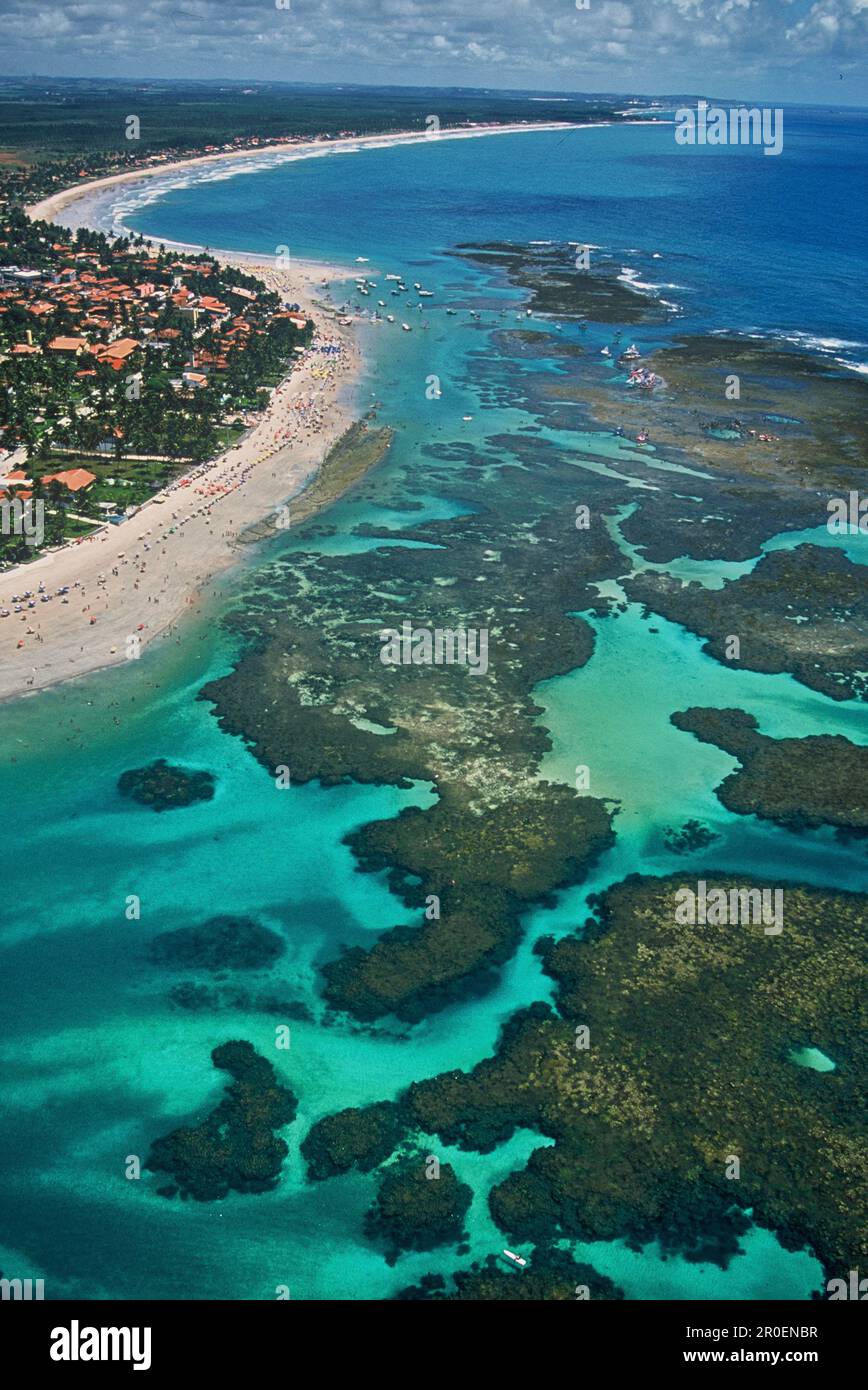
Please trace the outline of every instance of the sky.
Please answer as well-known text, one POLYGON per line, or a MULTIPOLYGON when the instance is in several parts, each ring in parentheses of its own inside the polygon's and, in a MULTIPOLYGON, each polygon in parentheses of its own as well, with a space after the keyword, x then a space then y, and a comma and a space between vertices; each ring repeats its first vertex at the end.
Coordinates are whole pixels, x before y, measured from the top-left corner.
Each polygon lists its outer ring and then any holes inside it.
POLYGON ((60 5, 53 0, 0 0, 0 72, 10 75, 207 78, 532 89, 539 91, 714 94, 763 100, 868 105, 868 0, 88 0, 60 5))

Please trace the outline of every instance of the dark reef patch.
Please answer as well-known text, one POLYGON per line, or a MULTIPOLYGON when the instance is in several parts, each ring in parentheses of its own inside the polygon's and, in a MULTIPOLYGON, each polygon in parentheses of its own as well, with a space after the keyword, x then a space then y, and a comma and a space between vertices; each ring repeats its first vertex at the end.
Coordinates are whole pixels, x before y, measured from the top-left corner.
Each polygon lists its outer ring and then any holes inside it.
POLYGON ((864 566, 852 563, 841 551, 802 544, 792 551, 784 550, 765 555, 750 573, 713 591, 696 582, 682 586, 680 581, 664 574, 645 572, 625 581, 624 587, 631 598, 705 639, 705 650, 723 664, 734 664, 765 673, 791 673, 799 682, 836 700, 868 699, 868 594, 864 566), (727 660, 727 643, 732 634, 739 639, 739 661, 727 660))
POLYGON ((576 269, 576 249, 560 244, 542 246, 524 245, 508 242, 476 243, 460 244, 453 254, 492 271, 501 281, 504 277, 510 285, 530 291, 530 306, 534 312, 566 318, 591 319, 600 323, 636 324, 646 322, 662 322, 667 316, 665 310, 657 301, 634 292, 618 279, 619 266, 600 252, 593 253, 592 266, 587 270, 576 269))
POLYGON ((618 573, 619 557, 602 523, 579 537, 575 527, 575 472, 555 451, 534 476, 493 491, 483 482, 462 488, 471 511, 401 533, 437 546, 437 551, 401 548, 327 557, 301 553, 273 564, 232 624, 248 643, 234 671, 203 689, 225 731, 243 736, 258 759, 271 770, 287 765, 293 782, 433 784, 440 798, 434 807, 364 828, 349 840, 363 870, 390 868, 393 887, 420 909, 430 893, 441 897, 440 918, 387 932, 372 950, 360 945, 324 967, 328 1002, 367 1021, 392 1011, 408 1021, 487 987, 517 944, 519 907, 581 878, 612 841, 611 814, 602 802, 538 780, 539 762, 550 743, 531 693, 536 682, 583 665, 593 653, 593 631, 577 610, 605 608, 589 577, 618 573), (405 619, 426 629, 484 629, 488 634, 488 671, 477 677, 461 666, 383 665, 379 631, 400 628, 405 619), (404 893, 408 873, 419 879, 415 894, 404 893), (371 723, 393 731, 387 738, 369 730, 371 723))
MULTIPOLYGON (((372 424, 374 411, 353 423, 331 447, 313 479, 297 498, 293 498, 283 514, 287 520, 267 519, 247 527, 239 538, 243 542, 252 543, 278 535, 290 526, 294 528, 306 523, 359 484, 387 453, 394 434, 389 428, 375 429, 372 424)), ((319 526, 310 534, 329 534, 329 529, 319 526)))
POLYGON ((128 770, 119 777, 117 785, 121 795, 132 799, 158 812, 185 807, 199 801, 213 799, 216 780, 212 773, 205 771, 190 771, 181 767, 171 765, 164 759, 159 759, 142 768, 128 770))
POLYGON ((664 842, 667 850, 674 854, 691 854, 706 848, 720 837, 700 820, 690 819, 680 827, 669 827, 664 832, 664 842))
POLYGON ((742 815, 755 814, 797 831, 828 824, 847 832, 868 834, 868 747, 854 744, 842 735, 822 735, 793 739, 775 739, 760 735, 756 718, 740 709, 691 708, 671 715, 673 725, 737 757, 743 766, 727 777, 715 791, 727 809, 742 815))
POLYGON ((367 1021, 391 1011, 410 1022, 487 986, 492 970, 509 958, 518 942, 521 906, 583 878, 590 864, 614 841, 608 812, 598 800, 580 797, 566 788, 543 783, 520 793, 482 817, 451 805, 448 797, 426 812, 410 807, 396 818, 369 823, 348 838, 362 867, 371 871, 388 867, 391 887, 411 905, 423 905, 432 894, 439 900, 439 917, 418 928, 399 926, 384 934, 372 949, 354 948, 324 967, 325 996, 331 1004, 367 1021))
MULTIPOLYGON (((854 1266, 866 1235, 854 1213, 867 1210, 868 1152, 858 1096, 865 1035, 864 979, 868 898, 796 884, 784 885, 784 929, 778 938, 746 925, 686 927, 675 922, 675 895, 684 880, 633 877, 607 891, 584 935, 539 944, 546 971, 557 981, 558 1014, 539 1003, 511 1017, 493 1055, 468 1072, 453 1071, 411 1086, 402 1099, 409 1124, 465 1148, 489 1152, 522 1125, 557 1141, 533 1152, 527 1167, 492 1189, 491 1214, 508 1235, 519 1240, 661 1240, 664 1248, 723 1263, 735 1253, 747 1208, 791 1250, 810 1246, 829 1271, 854 1266), (791 1064, 790 1050, 809 1043, 836 1057, 838 1069, 822 1076, 791 1064), (741 1160, 740 1180, 728 1180, 725 1167, 733 1154, 741 1160), (589 1047, 577 1047, 578 1028, 590 1028, 589 1047)), ((748 879, 707 875, 709 889, 763 887, 748 879)))
POLYGON ((534 1301, 621 1300, 624 1292, 611 1280, 587 1264, 575 1261, 569 1253, 559 1249, 535 1247, 525 1269, 508 1268, 502 1258, 491 1255, 484 1262, 471 1265, 469 1269, 454 1271, 448 1283, 442 1275, 423 1276, 418 1285, 402 1289, 394 1297, 399 1300, 464 1301, 534 1301))
POLYGON ((175 1007, 190 1012, 218 1012, 226 1010, 242 1010, 253 1013, 262 1013, 282 1020, 313 1021, 313 1014, 303 1001, 290 999, 265 991, 251 992, 233 985, 209 986, 193 981, 180 981, 168 991, 168 998, 175 1007))
POLYGON ((148 1170, 172 1173, 176 1191, 200 1201, 224 1199, 229 1192, 260 1193, 276 1187, 287 1144, 273 1132, 294 1121, 298 1104, 291 1090, 278 1083, 274 1068, 246 1041, 229 1041, 211 1051, 214 1066, 229 1073, 233 1080, 220 1103, 203 1122, 195 1126, 181 1126, 153 1143, 145 1165, 148 1170))
POLYGON ((401 1250, 425 1250, 460 1240, 466 1215, 473 1197, 472 1189, 458 1179, 451 1165, 437 1162, 436 1170, 431 1159, 420 1152, 402 1157, 384 1169, 375 1201, 366 1218, 365 1228, 368 1238, 386 1244, 389 1258, 394 1258, 401 1250))
POLYGON ((397 1147, 403 1135, 403 1120, 399 1107, 391 1102, 382 1102, 359 1108, 350 1108, 324 1117, 313 1126, 300 1147, 307 1164, 309 1177, 313 1180, 320 1180, 345 1173, 353 1169, 366 1173, 387 1160, 397 1147))
MULTIPOLYGON (((686 337, 644 359, 644 364, 665 380, 665 387, 649 393, 626 388, 626 375, 603 377, 589 365, 580 369, 579 380, 566 362, 562 379, 553 381, 550 374, 523 385, 532 400, 567 401, 585 413, 592 427, 620 428, 628 439, 647 429, 659 456, 706 474, 688 478, 677 503, 667 488, 647 493, 620 527, 627 543, 642 548, 645 559, 661 564, 684 555, 704 559, 748 560, 758 555, 763 543, 780 532, 806 529, 827 523, 829 496, 846 496, 848 489, 863 488, 868 444, 868 384, 845 372, 831 372, 828 363, 763 341, 715 337, 686 337), (726 425, 738 427, 739 440, 721 439, 711 432, 720 425, 727 383, 737 377, 741 394, 726 425)), ((552 423, 552 411, 544 405, 546 418, 552 423)))
POLYGON ((224 969, 257 969, 271 966, 283 953, 286 947, 280 936, 256 921, 244 916, 218 915, 201 924, 158 934, 150 943, 150 958, 156 965, 217 971, 224 969))

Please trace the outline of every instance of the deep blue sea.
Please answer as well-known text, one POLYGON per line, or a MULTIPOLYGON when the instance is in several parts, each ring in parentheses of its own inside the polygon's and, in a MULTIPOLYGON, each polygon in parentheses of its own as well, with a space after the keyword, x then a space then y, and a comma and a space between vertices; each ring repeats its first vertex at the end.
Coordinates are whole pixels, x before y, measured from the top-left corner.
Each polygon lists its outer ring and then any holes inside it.
POLYGON ((852 360, 868 360, 864 291, 868 235, 867 112, 785 109, 783 154, 768 157, 757 147, 676 146, 672 124, 613 126, 467 140, 431 139, 416 145, 327 155, 265 170, 241 181, 222 170, 181 175, 168 195, 149 186, 119 202, 131 225, 149 235, 225 248, 273 252, 284 244, 297 256, 351 258, 358 255, 410 264, 459 242, 569 240, 603 246, 679 306, 685 328, 775 331, 840 353, 852 360))
MULTIPOLYGON (((721 837, 701 862, 868 891, 868 861, 824 832, 793 833, 727 812, 712 792, 735 761, 671 727, 668 714, 686 702, 747 709, 772 736, 838 732, 865 743, 864 704, 831 701, 785 676, 765 676, 716 664, 689 632, 657 618, 655 635, 632 604, 616 623, 594 618, 598 644, 588 665, 537 690, 552 743, 542 774, 573 784, 576 729, 592 730, 596 794, 621 801, 617 843, 583 886, 528 914, 526 939, 490 994, 419 1023, 370 1029, 324 1020, 316 966, 342 946, 409 918, 379 875, 359 874, 342 837, 360 823, 432 801, 431 788, 291 787, 276 806, 271 779, 238 740, 223 734, 197 690, 231 664, 235 643, 215 619, 269 579, 267 566, 301 546, 326 556, 383 544, 359 532, 366 522, 402 529, 407 498, 422 504, 413 522, 462 510, 462 462, 447 485, 432 483, 422 449, 431 442, 472 442, 537 423, 531 413, 496 392, 518 366, 487 348, 505 292, 449 251, 466 242, 571 240, 597 248, 628 280, 667 301, 671 322, 642 336, 643 347, 679 331, 763 333, 812 347, 845 372, 867 364, 865 112, 786 110, 784 153, 676 148, 671 126, 606 127, 382 148, 271 164, 254 157, 234 169, 170 176, 110 191, 90 215, 153 236, 219 248, 355 262, 367 273, 401 272, 435 290, 426 333, 368 324, 360 331, 368 365, 356 395, 360 411, 374 398, 397 436, 388 458, 356 496, 331 509, 328 537, 269 545, 223 581, 208 613, 138 662, 0 709, 0 780, 9 841, 0 914, 0 1045, 4 1098, 0 1132, 0 1267, 4 1274, 46 1278, 48 1296, 263 1299, 288 1283, 294 1298, 384 1298, 428 1272, 456 1267, 454 1249, 402 1256, 393 1269, 361 1234, 374 1178, 357 1175, 309 1186, 297 1146, 319 1115, 396 1094, 412 1080, 474 1063, 491 1051, 502 1023, 516 1008, 551 994, 531 948, 536 937, 570 931, 586 916, 586 897, 632 871, 671 872, 660 828, 699 817, 721 837), (210 1109, 221 1091, 208 1052, 228 1037, 245 1037, 273 1057, 274 1018, 241 1007, 198 1013, 174 1008, 145 951, 152 935, 220 912, 249 913, 283 934, 288 946, 272 982, 308 1006, 312 1019, 293 1023, 291 1051, 279 1067, 301 1101, 280 1186, 273 1193, 210 1204, 168 1203, 125 1175, 126 1161, 182 1120, 210 1109), (116 794, 119 773, 160 757, 216 773, 215 800, 159 817, 116 794), (447 299, 481 306, 481 322, 441 314, 447 299), (127 894, 142 897, 142 921, 125 920, 127 894), (444 383, 438 402, 425 398, 429 373, 444 383)), ((572 1247, 637 1298, 809 1298, 821 1271, 808 1252, 785 1252, 769 1232, 753 1228, 727 1271, 614 1244, 572 1247)), ((468 1224, 472 1259, 503 1247, 485 1204, 490 1187, 524 1162, 541 1137, 524 1130, 488 1156, 438 1148, 476 1192, 468 1224)), ((611 437, 559 429, 557 442, 572 449, 579 479, 617 462, 628 506, 648 484, 631 478, 631 452, 611 437)), ((751 567, 682 560, 668 568, 711 585, 751 567)), ((661 486, 675 466, 659 457, 661 486)))

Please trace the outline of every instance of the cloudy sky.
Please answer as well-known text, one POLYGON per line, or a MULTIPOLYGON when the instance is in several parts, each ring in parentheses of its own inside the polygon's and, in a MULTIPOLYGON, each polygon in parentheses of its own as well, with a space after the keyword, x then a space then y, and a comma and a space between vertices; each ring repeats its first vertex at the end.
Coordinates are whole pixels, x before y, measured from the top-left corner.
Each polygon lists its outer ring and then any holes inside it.
POLYGON ((59 5, 55 0, 0 0, 0 73, 83 76, 268 78, 295 81, 455 85, 575 91, 712 92, 723 95, 868 105, 868 0, 87 0, 59 5))

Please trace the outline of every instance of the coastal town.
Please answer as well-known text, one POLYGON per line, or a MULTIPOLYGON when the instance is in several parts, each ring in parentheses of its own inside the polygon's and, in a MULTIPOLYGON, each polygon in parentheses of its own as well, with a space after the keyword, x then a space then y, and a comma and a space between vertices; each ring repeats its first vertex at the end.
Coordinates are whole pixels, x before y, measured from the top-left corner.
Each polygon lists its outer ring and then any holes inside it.
MULTIPOLYGON (((15 212, 6 218, 0 241, 0 430, 0 500, 22 507, 44 502, 43 544, 52 545, 87 534, 101 522, 116 522, 155 494, 182 466, 204 462, 256 424, 272 390, 311 340, 312 324, 296 302, 286 300, 251 275, 203 255, 174 253, 80 229, 73 235, 15 212)), ((0 559, 12 562, 32 558, 36 537, 23 525, 5 527, 0 542, 0 559)))
POLYGON ((195 612, 205 585, 231 562, 240 533, 279 511, 353 421, 338 396, 360 361, 348 327, 318 303, 324 284, 344 272, 326 264, 293 265, 152 244, 137 236, 108 236, 84 226, 71 231, 53 221, 68 199, 71 169, 57 176, 62 191, 35 207, 29 199, 47 190, 44 167, 22 186, 18 170, 0 172, 0 646, 3 658, 0 694, 22 693, 140 654, 150 639, 169 632, 183 612, 195 612))

